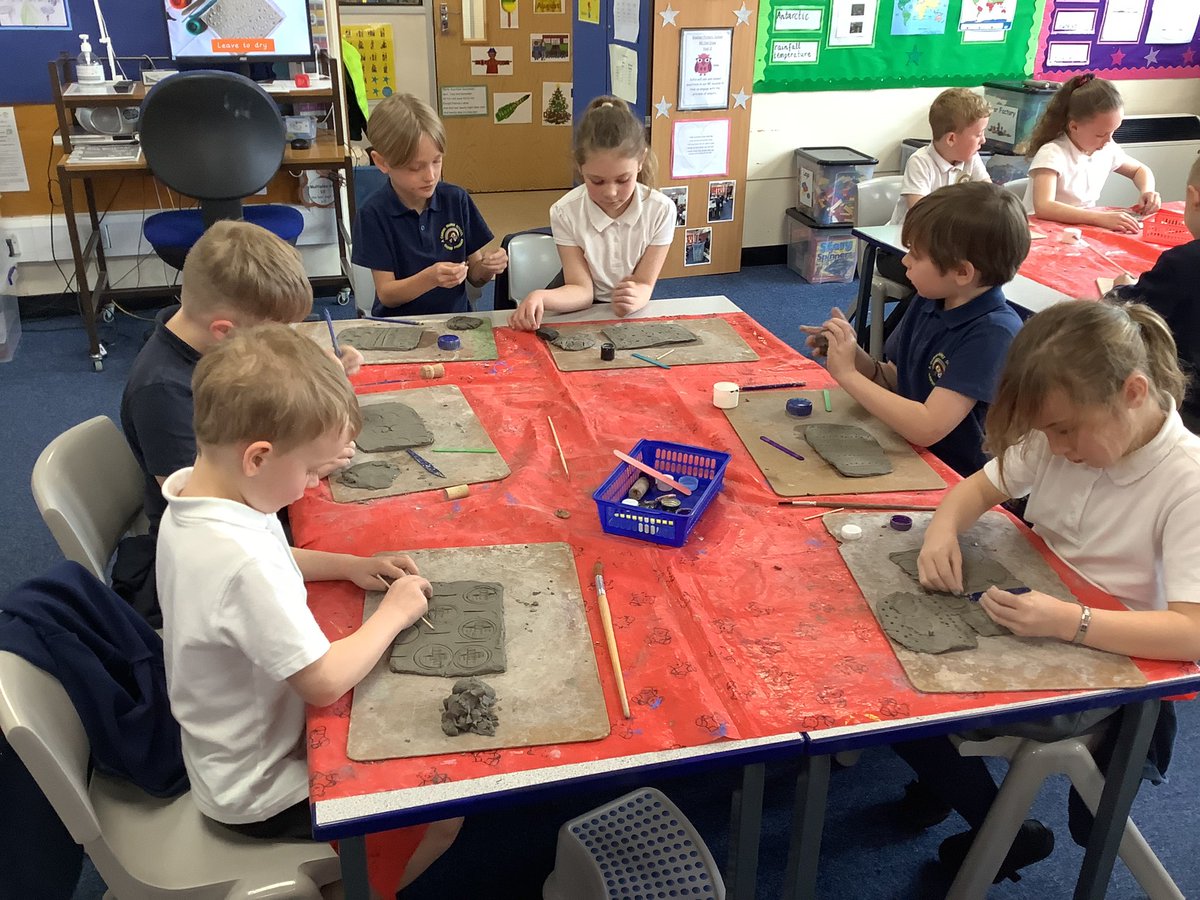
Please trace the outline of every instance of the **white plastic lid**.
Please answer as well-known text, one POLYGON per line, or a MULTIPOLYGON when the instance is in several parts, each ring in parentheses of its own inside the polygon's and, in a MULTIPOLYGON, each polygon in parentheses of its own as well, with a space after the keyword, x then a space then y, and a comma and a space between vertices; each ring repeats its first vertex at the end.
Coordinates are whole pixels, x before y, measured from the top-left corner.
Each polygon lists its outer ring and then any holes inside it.
POLYGON ((840 534, 841 538, 846 541, 854 541, 858 540, 863 536, 863 532, 860 526, 852 524, 846 524, 841 527, 840 534))
POLYGON ((92 48, 89 39, 89 35, 85 34, 80 34, 81 42, 81 52, 91 52, 92 48))

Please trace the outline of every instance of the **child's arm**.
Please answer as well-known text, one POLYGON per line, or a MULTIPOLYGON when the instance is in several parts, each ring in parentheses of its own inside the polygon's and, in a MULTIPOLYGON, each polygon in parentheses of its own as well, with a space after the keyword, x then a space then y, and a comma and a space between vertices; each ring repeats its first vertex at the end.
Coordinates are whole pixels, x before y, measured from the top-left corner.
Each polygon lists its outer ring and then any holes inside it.
POLYGON ((382 588, 387 583, 407 575, 418 575, 419 571, 411 558, 400 554, 385 556, 363 557, 349 554, 312 550, 293 547, 291 551, 305 582, 342 580, 349 581, 367 590, 382 588), (381 584, 380 576, 388 580, 381 584))
POLYGON ((1155 178, 1149 167, 1133 159, 1127 159, 1115 171, 1133 181, 1140 194, 1139 203, 1133 207, 1133 211, 1139 215, 1150 215, 1158 211, 1161 206, 1161 198, 1155 189, 1155 178))
POLYGON ((409 575, 395 581, 388 590, 375 613, 354 633, 334 642, 323 656, 288 678, 289 685, 308 703, 315 706, 325 706, 336 701, 365 677, 400 632, 414 623, 426 612, 432 589, 428 582, 419 576, 409 575))
POLYGON ((664 245, 652 245, 647 248, 631 275, 619 283, 612 293, 612 302, 614 310, 619 317, 627 316, 645 307, 650 300, 653 290, 670 249, 670 244, 664 245))
POLYGON ((481 287, 507 268, 508 258, 505 250, 501 248, 487 253, 482 250, 477 251, 469 256, 467 260, 468 271, 467 278, 474 287, 481 287))
POLYGON ((927 528, 918 560, 918 570, 921 584, 929 589, 957 594, 962 593, 962 556, 958 538, 988 510, 1010 498, 995 486, 982 469, 956 485, 945 495, 927 528))
POLYGON ((1030 171, 1034 214, 1043 219, 1069 224, 1083 224, 1107 228, 1116 232, 1135 233, 1140 229, 1137 220, 1126 210, 1109 210, 1077 207, 1056 200, 1058 173, 1051 169, 1039 168, 1030 171))
POLYGON ((419 298, 434 288, 452 288, 461 284, 468 274, 468 263, 438 262, 407 278, 397 279, 391 271, 372 270, 377 298, 384 307, 395 308, 419 298))
POLYGON ((581 247, 570 245, 558 245, 557 249, 563 265, 564 285, 558 288, 532 291, 519 305, 517 309, 509 318, 509 326, 521 330, 536 330, 541 324, 545 312, 566 313, 586 308, 594 302, 594 288, 589 267, 581 247))

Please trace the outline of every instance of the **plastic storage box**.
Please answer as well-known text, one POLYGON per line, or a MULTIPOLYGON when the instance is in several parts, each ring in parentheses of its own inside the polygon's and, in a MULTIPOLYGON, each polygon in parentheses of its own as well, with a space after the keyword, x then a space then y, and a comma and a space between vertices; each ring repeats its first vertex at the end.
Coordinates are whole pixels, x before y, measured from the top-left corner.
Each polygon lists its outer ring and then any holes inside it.
POLYGON ((15 354, 21 335, 21 324, 17 299, 15 295, 0 293, 0 363, 7 362, 11 360, 15 354))
POLYGON ((821 226, 796 208, 787 209, 787 221, 789 238, 787 263, 789 268, 810 283, 847 283, 853 280, 857 258, 857 239, 851 236, 852 225, 821 226))
POLYGON ((878 160, 848 147, 836 146, 832 147, 803 148, 795 150, 797 199, 796 208, 821 226, 842 223, 853 224, 856 217, 858 183, 872 177, 878 160))
MULTIPOLYGON (((643 474, 623 460, 593 495, 604 532, 676 547, 682 546, 715 496, 722 490, 725 469, 731 457, 725 453, 687 445, 643 439, 629 452, 630 456, 676 479, 685 475, 696 477, 700 483, 690 496, 676 494, 683 503, 677 512, 623 504, 631 486, 643 474)), ((652 485, 644 499, 651 500, 671 491, 660 491, 652 485)))
POLYGON ((1027 153, 1033 129, 1058 88, 1058 84, 1036 81, 997 81, 984 83, 984 98, 992 108, 987 129, 985 147, 993 152, 1023 155, 1027 153))
MULTIPOLYGON (((927 138, 906 138, 901 141, 900 156, 900 166, 901 174, 903 174, 909 160, 914 152, 924 146, 928 145, 931 141, 927 138)), ((986 166, 992 154, 990 151, 982 150, 978 154, 986 166)))

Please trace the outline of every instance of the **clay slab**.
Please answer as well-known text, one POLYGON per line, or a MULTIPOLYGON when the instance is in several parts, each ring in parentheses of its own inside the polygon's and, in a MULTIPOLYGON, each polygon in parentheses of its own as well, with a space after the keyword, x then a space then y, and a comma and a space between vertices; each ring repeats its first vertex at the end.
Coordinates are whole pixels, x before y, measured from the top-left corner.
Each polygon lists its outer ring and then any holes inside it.
MULTIPOLYGON (((726 320, 715 317, 681 319, 681 324, 696 337, 689 343, 673 345, 670 355, 663 362, 673 367, 696 364, 749 362, 758 360, 759 356, 726 320)), ((615 360, 607 361, 601 359, 598 347, 580 352, 568 352, 552 344, 547 347, 560 371, 582 371, 639 368, 656 368, 653 364, 633 357, 630 350, 617 350, 615 360)), ((586 334, 597 344, 608 340, 605 333, 617 323, 553 323, 551 327, 559 332, 559 339, 586 334)), ((657 356, 662 355, 648 350, 644 355, 657 356)))
POLYGON ((400 402, 376 403, 362 409, 363 427, 355 439, 356 445, 366 453, 374 453, 426 446, 433 442, 433 435, 421 417, 412 407, 400 402))
MULTIPOLYGON (((334 329, 341 342, 345 332, 362 332, 363 338, 352 338, 351 343, 359 349, 367 365, 399 363, 450 363, 463 361, 494 360, 498 358, 491 321, 482 317, 443 316, 439 317, 420 317, 424 327, 366 320, 334 320, 334 329), (437 345, 437 336, 453 330, 460 336, 461 346, 457 351, 443 351, 437 345), (458 318, 478 318, 482 324, 476 328, 460 331, 450 328, 449 321, 458 318), (416 341, 411 349, 390 349, 399 341, 411 342, 416 341), (360 340, 369 345, 364 347, 357 344, 360 340)), ((331 345, 327 324, 323 322, 303 322, 294 327, 327 351, 331 345)))
POLYGON ((348 328, 338 335, 339 342, 351 345, 365 354, 369 351, 397 352, 410 351, 419 346, 424 331, 421 327, 393 325, 394 326, 348 328))
POLYGON ((804 433, 805 440, 818 454, 843 475, 856 478, 885 475, 892 472, 893 467, 877 441, 871 434, 858 426, 822 423, 808 426, 804 433))
POLYGON ((390 656, 389 667, 392 672, 432 676, 470 676, 502 672, 506 669, 503 603, 503 584, 491 582, 457 581, 444 583, 432 582, 433 592, 426 615, 433 627, 419 621, 396 637, 390 656))
POLYGON ((696 341, 697 337, 691 330, 677 323, 649 323, 631 322, 605 326, 601 331, 617 350, 631 350, 678 344, 684 344, 696 341))
POLYGON ((375 461, 356 464, 334 475, 333 478, 349 487, 371 490, 377 490, 389 487, 398 475, 400 471, 398 467, 388 462, 375 461))
POLYGON ((963 622, 962 618, 942 608, 926 594, 895 592, 877 602, 876 614, 883 629, 893 640, 912 651, 925 654, 936 654, 975 648, 978 644, 974 631, 963 622))

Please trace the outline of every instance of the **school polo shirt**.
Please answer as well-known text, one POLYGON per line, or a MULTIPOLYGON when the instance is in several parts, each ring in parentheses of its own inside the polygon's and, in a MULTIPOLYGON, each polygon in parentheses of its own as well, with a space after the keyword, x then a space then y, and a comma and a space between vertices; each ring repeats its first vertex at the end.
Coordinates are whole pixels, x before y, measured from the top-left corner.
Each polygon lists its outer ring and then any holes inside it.
POLYGON ((144 474, 144 507, 150 523, 150 535, 156 534, 161 517, 166 506, 157 477, 164 478, 195 461, 196 453, 193 424, 192 376, 201 354, 167 328, 166 323, 181 307, 174 305, 163 310, 158 314, 153 332, 135 358, 122 396, 120 418, 125 437, 144 474))
MULTIPOLYGON (((352 262, 373 270, 392 272, 396 280, 408 278, 439 262, 465 262, 469 256, 487 245, 493 235, 473 201, 463 188, 440 181, 425 210, 419 213, 402 202, 389 182, 372 193, 358 210, 355 224, 352 262)), ((469 309, 465 281, 453 288, 435 287, 419 297, 398 307, 385 307, 376 297, 372 310, 374 316, 405 316, 438 313, 465 312, 469 309)))
POLYGON ((1009 345, 1022 324, 1020 318, 1008 304, 1000 287, 994 287, 960 307, 945 311, 942 301, 916 296, 885 346, 886 357, 897 365, 897 392, 908 399, 924 403, 934 388, 939 387, 964 395, 977 401, 965 418, 945 437, 928 448, 965 478, 979 470, 987 459, 983 451, 984 423, 988 407, 995 394, 1009 345))
MULTIPOLYGON (((1064 134, 1040 147, 1030 162, 1029 171, 1032 176, 1038 168, 1051 170, 1057 174, 1055 200, 1077 207, 1093 207, 1110 173, 1131 159, 1119 145, 1112 141, 1090 155, 1084 153, 1071 142, 1068 136, 1064 134)), ((1032 180, 1027 187, 1024 200, 1027 213, 1034 214, 1032 180)))
POLYGON ((1168 602, 1200 602, 1200 450, 1200 438, 1187 431, 1173 406, 1158 433, 1145 445, 1106 469, 1095 469, 1051 454, 1045 434, 1034 430, 1004 455, 1004 481, 1000 480, 998 460, 990 460, 984 470, 992 484, 1011 497, 1029 496, 1025 517, 1053 551, 1083 577, 1135 610, 1165 609, 1168 602))
POLYGON ((588 197, 586 185, 579 185, 551 206, 550 217, 552 232, 557 245, 580 247, 587 262, 594 288, 594 301, 610 303, 614 288, 622 281, 630 277, 648 248, 652 246, 668 246, 673 242, 676 213, 674 203, 662 192, 638 183, 626 210, 617 218, 610 217, 588 197))
POLYGON ((900 196, 889 224, 898 225, 903 223, 909 208, 903 195, 918 195, 923 197, 942 187, 969 181, 992 181, 978 153, 965 162, 951 162, 941 157, 931 143, 920 148, 911 155, 905 167, 900 196))
POLYGON ((167 503, 158 538, 157 580, 163 613, 165 663, 171 710, 180 725, 184 760, 196 804, 206 816, 231 825, 262 821, 309 796, 304 742, 305 706, 285 680, 323 656, 331 646, 308 609, 304 581, 289 549, 277 516, 264 514, 238 502, 223 499, 179 496, 193 472, 189 467, 171 475, 162 487, 167 503))

